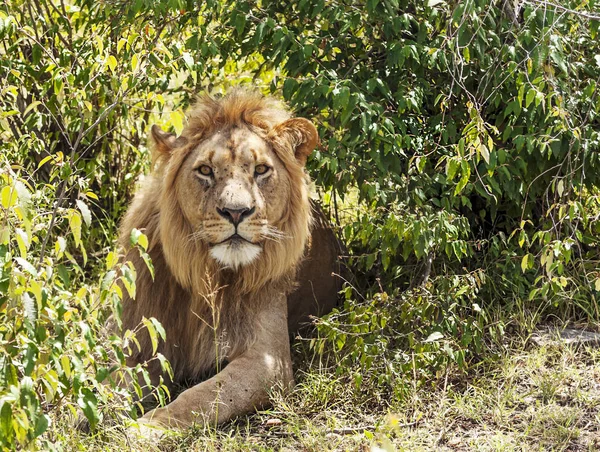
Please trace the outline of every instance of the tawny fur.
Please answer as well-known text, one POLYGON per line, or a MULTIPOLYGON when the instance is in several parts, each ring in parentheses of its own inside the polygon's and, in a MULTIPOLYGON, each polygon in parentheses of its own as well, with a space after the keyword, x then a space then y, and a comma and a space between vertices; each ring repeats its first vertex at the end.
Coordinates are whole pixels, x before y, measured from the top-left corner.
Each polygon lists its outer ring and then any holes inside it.
MULTIPOLYGON (((279 102, 245 90, 236 90, 221 98, 203 96, 189 114, 189 123, 179 140, 180 145, 170 153, 160 151, 160 143, 156 144, 155 169, 142 184, 121 225, 120 244, 126 251, 125 259, 133 262, 137 271, 137 293, 135 301, 125 297, 122 317, 123 329, 135 329, 143 318, 158 318, 167 332, 167 342, 159 344, 159 351, 170 360, 176 382, 199 380, 212 372, 224 361, 231 362, 248 351, 257 339, 257 331, 280 326, 265 326, 261 319, 273 300, 279 300, 292 289, 298 266, 305 250, 310 231, 311 211, 308 196, 308 179, 302 164, 316 143, 309 143, 310 149, 303 149, 302 131, 283 132, 277 127, 290 119, 290 113, 279 102), (285 200, 284 213, 275 225, 285 240, 264 240, 262 253, 250 264, 236 270, 223 268, 210 257, 209 246, 204 241, 194 239, 194 231, 178 201, 177 190, 178 173, 189 154, 202 142, 215 133, 242 127, 266 141, 286 169, 289 199, 285 200), (133 227, 142 230, 149 239, 149 251, 155 270, 155 281, 151 276, 137 249, 130 249, 130 234, 133 227)), ((142 349, 130 358, 132 363, 143 362, 150 358, 152 348, 149 335, 141 333, 138 337, 142 349)), ((292 380, 286 357, 283 364, 286 380, 292 380)), ((160 372, 156 365, 151 371, 156 379, 160 372)))

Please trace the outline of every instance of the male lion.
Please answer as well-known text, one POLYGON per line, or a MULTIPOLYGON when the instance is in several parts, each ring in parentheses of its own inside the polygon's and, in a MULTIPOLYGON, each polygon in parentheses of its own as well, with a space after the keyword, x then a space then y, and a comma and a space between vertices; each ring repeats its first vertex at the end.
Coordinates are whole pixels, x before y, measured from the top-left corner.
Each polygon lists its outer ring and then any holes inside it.
MULTIPOLYGON (((151 129, 155 145, 155 168, 135 197, 122 223, 120 241, 137 271, 137 294, 135 300, 125 297, 122 316, 123 328, 134 329, 144 317, 156 317, 166 330, 166 342, 160 344, 159 351, 168 358, 173 368, 175 383, 198 382, 217 371, 216 375, 186 390, 167 406, 153 410, 143 417, 143 422, 165 426, 185 427, 197 423, 219 423, 268 404, 268 389, 274 386, 286 388, 293 383, 287 320, 288 311, 286 297, 293 289, 301 260, 310 244, 312 214, 308 194, 309 179, 304 169, 307 158, 318 143, 318 134, 313 124, 305 118, 292 118, 282 104, 249 90, 237 89, 220 98, 205 95, 191 111, 188 125, 180 137, 165 133, 155 126, 151 129), (136 249, 129 249, 130 232, 134 228, 144 231, 149 241, 148 249, 155 269, 154 281, 136 249)), ((319 227, 312 238, 321 248, 308 250, 308 264, 300 273, 308 276, 309 281, 300 281, 300 295, 312 294, 330 309, 335 300, 336 284, 331 276, 338 253, 326 228, 319 227), (319 267, 311 266, 311 258, 319 267)), ((130 358, 130 364, 144 362, 151 357, 152 347, 148 334, 139 334, 141 350, 130 358)), ((154 384, 159 381, 160 367, 154 360, 149 368, 154 384)), ((295 306, 291 296, 295 322, 307 312, 295 306)))

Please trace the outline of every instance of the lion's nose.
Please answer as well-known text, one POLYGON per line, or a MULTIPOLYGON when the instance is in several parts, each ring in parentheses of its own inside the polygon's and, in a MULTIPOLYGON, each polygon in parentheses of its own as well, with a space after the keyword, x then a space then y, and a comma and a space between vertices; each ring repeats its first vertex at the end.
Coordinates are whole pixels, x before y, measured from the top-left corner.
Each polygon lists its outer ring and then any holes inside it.
POLYGON ((255 211, 255 207, 250 208, 244 207, 245 208, 238 209, 222 208, 224 209, 217 208, 217 212, 223 217, 233 224, 234 226, 238 226, 244 219, 252 215, 255 211))

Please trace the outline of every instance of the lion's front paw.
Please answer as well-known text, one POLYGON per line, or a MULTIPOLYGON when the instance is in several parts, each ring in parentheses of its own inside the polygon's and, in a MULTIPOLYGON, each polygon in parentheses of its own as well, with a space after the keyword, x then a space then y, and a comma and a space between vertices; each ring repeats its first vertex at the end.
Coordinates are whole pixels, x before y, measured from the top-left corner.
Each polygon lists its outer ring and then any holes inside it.
POLYGON ((185 416, 177 415, 176 410, 172 410, 168 405, 167 407, 157 408, 145 414, 141 419, 144 424, 149 425, 156 426, 160 428, 171 428, 180 429, 189 427, 192 422, 188 422, 185 416))
POLYGON ((132 425, 127 428, 127 436, 131 438, 143 439, 145 441, 149 441, 155 443, 166 437, 169 432, 165 427, 159 424, 140 418, 132 425))
POLYGON ((165 428, 172 426, 172 416, 167 407, 157 408, 146 413, 140 420, 144 425, 150 426, 155 426, 165 428))

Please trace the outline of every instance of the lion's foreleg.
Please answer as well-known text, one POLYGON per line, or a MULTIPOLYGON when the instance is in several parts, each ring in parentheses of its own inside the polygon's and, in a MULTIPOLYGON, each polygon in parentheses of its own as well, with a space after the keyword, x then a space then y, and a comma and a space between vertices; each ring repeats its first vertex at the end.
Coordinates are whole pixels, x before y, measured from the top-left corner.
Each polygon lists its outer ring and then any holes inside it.
POLYGON ((186 427, 195 424, 204 424, 215 425, 240 415, 268 405, 270 389, 274 387, 287 388, 293 384, 293 377, 286 317, 286 299, 279 296, 277 302, 269 305, 266 310, 259 315, 259 322, 256 340, 246 352, 235 358, 217 375, 183 392, 168 406, 151 411, 142 418, 146 422, 173 427, 186 427))

